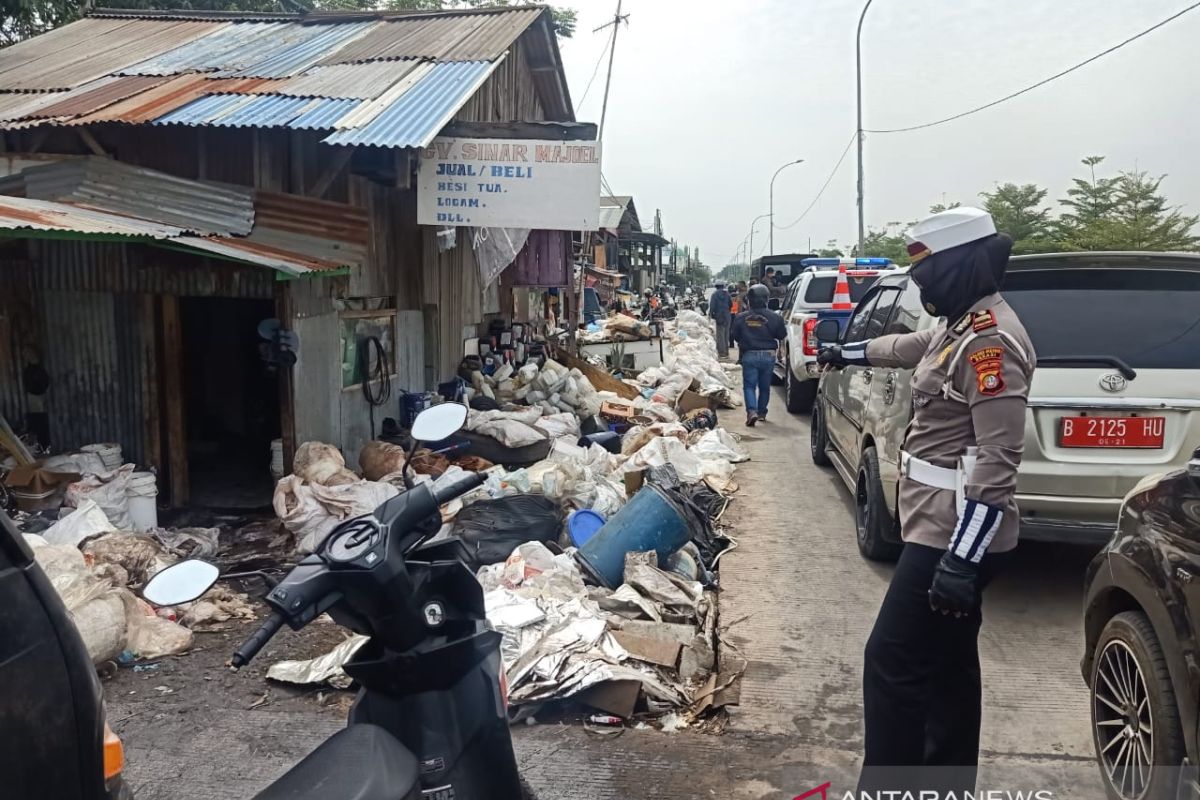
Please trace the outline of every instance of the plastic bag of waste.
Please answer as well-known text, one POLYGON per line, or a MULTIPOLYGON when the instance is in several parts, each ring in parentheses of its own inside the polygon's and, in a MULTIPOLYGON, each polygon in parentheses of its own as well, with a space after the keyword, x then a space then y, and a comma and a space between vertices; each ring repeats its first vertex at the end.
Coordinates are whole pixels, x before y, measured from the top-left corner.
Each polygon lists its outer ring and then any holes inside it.
POLYGON ((129 530, 133 528, 133 522, 130 515, 127 492, 134 465, 126 464, 115 470, 93 475, 86 475, 78 481, 68 485, 65 498, 65 505, 78 508, 90 500, 100 508, 115 530, 129 530))
POLYGON ((124 648, 142 659, 153 659, 181 652, 189 648, 193 641, 193 632, 187 628, 158 616, 152 606, 127 591, 120 591, 120 598, 124 605, 125 639, 124 648))
POLYGON ((142 585, 153 575, 176 561, 176 557, 170 554, 150 535, 124 532, 110 532, 89 540, 82 545, 82 553, 90 565, 117 564, 125 571, 131 583, 142 585))
POLYGON ((298 475, 282 478, 276 486, 273 503, 277 515, 284 524, 297 538, 297 550, 303 553, 312 553, 340 521, 372 512, 385 501, 399 494, 397 488, 388 483, 361 480, 351 484, 332 486, 305 483, 298 475))
POLYGON ((122 651, 125 641, 126 619, 123 602, 112 583, 92 573, 89 569, 83 554, 74 546, 48 544, 43 537, 33 534, 25 534, 25 539, 30 545, 36 560, 69 612, 94 664, 113 658, 122 651))
POLYGON ((505 561, 517 546, 527 542, 546 542, 558 539, 562 523, 562 511, 558 503, 543 495, 531 494, 518 494, 474 503, 459 512, 453 523, 451 535, 458 535, 467 546, 477 564, 486 565, 505 561))
POLYGON ((692 451, 703 458, 711 458, 722 459, 734 463, 739 463, 749 460, 750 456, 740 445, 733 435, 722 428, 716 428, 703 434, 692 447, 692 451))
POLYGON ((56 545, 78 546, 79 542, 89 537, 115 529, 95 501, 90 499, 83 502, 79 507, 44 531, 42 535, 48 543, 56 545))
POLYGON ((542 417, 534 423, 536 427, 546 432, 553 439, 565 438, 574 441, 580 437, 580 427, 579 418, 574 412, 563 412, 542 417))
POLYGON ((339 450, 332 445, 320 442, 304 442, 297 449, 294 460, 293 473, 303 479, 312 483, 333 486, 349 484, 359 480, 358 476, 346 467, 345 461, 339 450))

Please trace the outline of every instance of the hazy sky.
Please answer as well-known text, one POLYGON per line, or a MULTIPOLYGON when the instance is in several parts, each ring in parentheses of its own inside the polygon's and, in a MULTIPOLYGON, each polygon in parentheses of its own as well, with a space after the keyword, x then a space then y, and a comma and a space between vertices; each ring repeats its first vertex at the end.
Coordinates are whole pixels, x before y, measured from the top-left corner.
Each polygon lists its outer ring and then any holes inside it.
MULTIPOLYGON (((776 224, 790 224, 808 206, 854 132, 854 31, 863 0, 624 0, 629 22, 619 33, 604 141, 604 174, 615 194, 633 194, 644 225, 661 209, 666 235, 701 247, 702 258, 713 267, 725 265, 749 231, 752 218, 768 211, 768 183, 776 167, 797 157, 807 160, 780 173, 775 185, 776 224)), ((865 161, 867 226, 914 219, 942 200, 979 203, 978 193, 1000 182, 1037 182, 1060 198, 1086 155, 1107 155, 1106 167, 1170 174, 1162 186, 1169 199, 1195 212, 1200 206, 1200 55, 1200 9, 1077 72, 987 111, 930 130, 867 136, 865 161)), ((993 100, 1073 65, 1184 8, 1189 0, 873 0, 863 31, 864 128, 891 128, 938 119, 993 100)), ((561 46, 578 119, 599 122, 606 63, 601 63, 591 90, 582 96, 608 40, 608 30, 593 34, 615 11, 616 0, 567 0, 579 12, 578 32, 561 46)), ((775 233, 775 253, 856 239, 855 158, 853 147, 821 200, 799 225, 775 233)), ((756 227, 755 255, 767 252, 766 219, 756 227)))

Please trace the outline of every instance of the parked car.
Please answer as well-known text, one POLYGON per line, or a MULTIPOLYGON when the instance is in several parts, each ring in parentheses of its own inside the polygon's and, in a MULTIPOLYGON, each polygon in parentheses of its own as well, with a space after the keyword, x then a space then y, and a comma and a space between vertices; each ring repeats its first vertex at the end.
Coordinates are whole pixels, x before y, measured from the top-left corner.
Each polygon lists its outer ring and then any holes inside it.
MULTIPOLYGON (((839 269, 811 269, 801 274, 790 283, 778 310, 785 320, 788 335, 778 354, 775 374, 785 385, 786 410, 793 413, 809 412, 816 394, 819 374, 816 363, 817 343, 813 333, 818 311, 831 308, 839 269)), ((846 271, 851 302, 856 304, 866 293, 882 273, 879 269, 856 269, 846 271)))
MULTIPOLYGON (((1123 497, 1146 475, 1183 466, 1200 437, 1200 255, 1156 253, 1074 253, 1013 257, 1002 294, 1022 318, 1039 358, 1030 394, 1024 454, 1018 477, 1017 493, 1023 538, 1103 544, 1112 534, 1123 497)), ((813 410, 810 445, 815 463, 833 464, 855 495, 859 549, 869 558, 894 558, 900 546, 896 510, 900 450, 911 413, 910 370, 851 366, 824 374, 813 410)), ((842 336, 844 341, 868 340, 883 334, 922 330, 937 323, 921 309, 918 290, 904 273, 887 273, 858 305, 842 336)))
POLYGON ((1108 796, 1116 800, 1199 798, 1200 788, 1195 768, 1200 762, 1200 451, 1196 449, 1186 469, 1145 479, 1124 500, 1115 537, 1088 567, 1085 596, 1085 652, 1080 666, 1091 693, 1091 724, 1097 759, 1108 796))

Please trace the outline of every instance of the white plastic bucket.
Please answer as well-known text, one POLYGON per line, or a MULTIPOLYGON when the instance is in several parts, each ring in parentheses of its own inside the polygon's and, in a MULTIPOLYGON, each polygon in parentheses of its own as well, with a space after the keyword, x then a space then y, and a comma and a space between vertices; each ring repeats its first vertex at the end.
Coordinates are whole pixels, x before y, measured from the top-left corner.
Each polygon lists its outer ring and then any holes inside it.
POLYGON ((158 526, 156 497, 158 493, 157 486, 157 476, 151 472, 136 472, 131 475, 129 486, 126 493, 129 511, 135 529, 144 531, 158 526))

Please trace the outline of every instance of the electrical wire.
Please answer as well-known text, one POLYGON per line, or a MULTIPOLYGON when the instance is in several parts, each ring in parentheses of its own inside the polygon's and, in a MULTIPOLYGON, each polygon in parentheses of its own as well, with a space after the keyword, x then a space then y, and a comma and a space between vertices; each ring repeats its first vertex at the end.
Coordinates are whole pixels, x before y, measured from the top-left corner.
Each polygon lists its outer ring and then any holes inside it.
POLYGON ((612 34, 610 34, 609 41, 602 50, 597 60, 592 74, 580 99, 576 105, 576 108, 582 108, 584 102, 591 88, 598 73, 598 69, 610 47, 612 38, 615 34, 615 25, 612 34))
POLYGON ((1022 95, 1067 75, 1103 57, 1108 55, 1191 12, 1200 7, 1200 2, 1196 2, 1150 27, 1101 52, 1058 73, 998 99, 972 109, 938 120, 916 125, 886 129, 865 129, 864 132, 879 134, 909 132, 928 128, 954 121, 993 107, 1022 95))
POLYGON ((368 405, 371 439, 375 437, 374 409, 387 403, 390 398, 392 389, 390 371, 385 350, 379 338, 371 335, 358 343, 358 369, 362 382, 362 391, 364 399, 368 405), (374 369, 370 367, 372 350, 374 350, 375 362, 374 369), (371 385, 377 381, 380 385, 377 391, 371 385))
POLYGON ((851 147, 854 143, 856 134, 852 134, 849 140, 830 173, 821 188, 805 210, 797 219, 786 225, 774 225, 775 230, 785 230, 795 226, 804 219, 815 206, 831 183, 845 159, 851 147))

